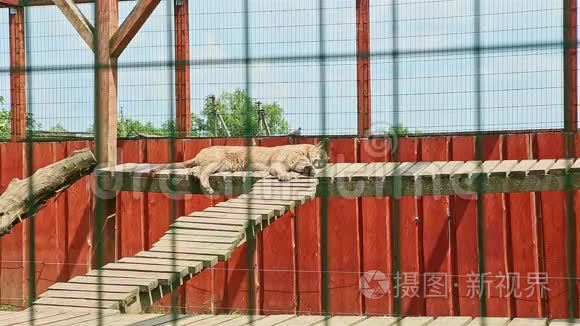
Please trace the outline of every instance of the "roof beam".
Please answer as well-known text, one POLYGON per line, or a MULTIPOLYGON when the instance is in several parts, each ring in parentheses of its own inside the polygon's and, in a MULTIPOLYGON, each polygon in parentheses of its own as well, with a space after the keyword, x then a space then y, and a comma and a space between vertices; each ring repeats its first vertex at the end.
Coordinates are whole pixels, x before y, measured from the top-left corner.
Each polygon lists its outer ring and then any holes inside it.
MULTIPOLYGON (((20 6, 20 5, 29 7, 32 6, 45 6, 52 5, 54 4, 52 0, 28 0, 26 4, 20 4, 18 0, 0 0, 0 7, 5 7, 20 6)), ((88 3, 92 3, 95 1, 93 0, 75 0, 73 1, 77 4, 88 3)), ((132 0, 118 0, 121 1, 134 1, 132 0)))
POLYGON ((19 0, 0 0, 0 6, 18 6, 19 4, 19 0))
POLYGON ((94 28, 90 22, 89 22, 76 5, 73 0, 53 0, 54 4, 56 4, 67 19, 72 25, 92 51, 94 49, 94 41, 93 37, 94 33, 94 28))
POLYGON ((110 53, 111 57, 119 57, 124 50, 148 18, 161 0, 139 0, 139 1, 111 38, 110 43, 110 53))

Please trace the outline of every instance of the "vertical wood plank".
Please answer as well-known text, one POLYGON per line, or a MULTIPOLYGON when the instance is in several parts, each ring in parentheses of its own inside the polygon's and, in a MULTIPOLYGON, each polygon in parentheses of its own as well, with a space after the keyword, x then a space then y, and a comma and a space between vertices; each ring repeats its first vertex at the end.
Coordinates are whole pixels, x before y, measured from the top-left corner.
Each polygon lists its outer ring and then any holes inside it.
POLYGON ((23 141, 26 137, 26 75, 24 70, 26 65, 25 51, 24 16, 24 7, 14 7, 15 13, 9 13, 9 35, 10 57, 10 68, 11 66, 10 79, 11 121, 12 141, 23 141))
MULTIPOLYGON (((566 131, 576 133, 578 129, 577 121, 578 93, 577 58, 577 0, 565 0, 563 8, 564 27, 564 49, 563 53, 564 69, 563 73, 564 81, 564 107, 564 127, 566 131)), ((571 154, 573 151, 573 147, 571 147, 571 154)))
MULTIPOLYGON (((46 206, 39 210, 34 219, 35 227, 35 234, 33 235, 35 239, 35 264, 36 286, 37 295, 45 292, 48 287, 55 282, 64 280, 62 278, 63 267, 66 257, 66 245, 64 220, 61 208, 64 208, 59 198, 52 198, 47 202, 46 206)), ((41 168, 63 158, 65 149, 62 143, 49 142, 49 143, 33 143, 32 173, 41 168)))
MULTIPOLYGON (((487 291, 487 311, 489 316, 510 316, 512 312, 511 310, 509 297, 502 293, 500 284, 502 272, 504 276, 508 270, 507 264, 508 260, 507 254, 509 250, 507 241, 509 237, 508 230, 508 223, 506 219, 504 198, 504 194, 483 194, 484 220, 483 224, 485 271, 491 277, 485 277, 490 285, 487 291)), ((487 135, 482 138, 483 160, 499 160, 504 158, 502 154, 503 150, 503 135, 487 135)))
MULTIPOLYGON (((296 208, 295 212, 296 222, 296 245, 297 295, 297 311, 303 314, 320 314, 322 311, 321 298, 321 271, 320 225, 320 208, 321 202, 318 197, 296 208)), ((298 138, 299 143, 315 144, 318 140, 314 138, 298 138)))
MULTIPOLYGON (((67 211, 65 215, 67 219, 67 253, 66 262, 68 265, 68 275, 63 279, 67 280, 75 276, 85 274, 89 269, 91 261, 91 247, 93 220, 93 201, 91 188, 93 180, 90 175, 79 180, 67 190, 67 211)), ((89 147, 88 141, 68 141, 66 145, 67 156, 71 155, 74 151, 89 147)))
MULTIPOLYGON (((294 230, 295 226, 295 219, 294 214, 288 212, 274 223, 262 231, 258 236, 262 245, 259 252, 259 259, 261 268, 260 279, 260 283, 261 313, 266 315, 273 314, 292 314, 296 313, 296 280, 295 234, 294 230)), ((275 146, 288 145, 288 137, 270 137, 259 139, 259 145, 268 147, 275 146)))
POLYGON ((358 125, 357 134, 359 138, 368 137, 371 129, 371 104, 370 51, 370 26, 369 19, 370 15, 369 8, 369 0, 358 0, 356 1, 357 47, 357 107, 358 125))
MULTIPOLYGON (((393 290, 388 277, 392 273, 391 262, 391 240, 390 219, 391 201, 390 197, 365 197, 360 199, 361 207, 361 220, 362 236, 361 240, 362 248, 362 272, 366 275, 375 275, 369 285, 372 289, 379 289, 382 281, 382 274, 371 274, 375 271, 383 273, 387 278, 387 291, 383 294, 376 292, 376 296, 370 295, 363 295, 365 313, 372 314, 380 314, 385 315, 393 313, 393 290)), ((385 162, 390 160, 391 156, 391 141, 387 139, 363 139, 360 143, 360 162, 385 162)))
MULTIPOLYGON (((94 126, 96 143, 96 156, 99 164, 115 165, 117 161, 117 111, 118 107, 117 96, 117 59, 110 56, 110 39, 118 25, 118 2, 114 0, 105 0, 96 2, 96 41, 96 61, 98 65, 95 84, 95 103, 98 114, 95 118, 98 124, 94 126)), ((116 197, 98 202, 103 204, 102 216, 94 216, 98 219, 102 219, 104 226, 102 234, 103 254, 103 262, 113 262, 116 257, 116 223, 115 219, 116 197)))
MULTIPOLYGON (((214 296, 218 296, 214 292, 214 274, 216 271, 212 268, 203 271, 195 277, 185 283, 185 304, 187 313, 212 313, 216 303, 214 296)), ((208 207, 212 206, 212 201, 211 196, 199 195, 184 195, 184 212, 188 214, 195 211, 200 211, 208 207)), ((188 160, 194 157, 204 148, 211 146, 211 139, 185 139, 183 143, 183 160, 188 160)), ((221 271, 223 274, 223 263, 220 263, 221 271)))
MULTIPOLYGON (((576 260, 576 276, 580 275, 580 264, 577 262, 580 262, 580 236, 578 236, 578 227, 580 224, 580 190, 576 190, 576 196, 575 200, 576 208, 576 260)), ((575 154, 577 158, 580 157, 580 133, 576 133, 576 142, 575 140, 576 149, 575 154)), ((580 282, 576 282, 576 293, 580 293, 580 282)), ((580 312, 580 300, 578 300, 576 307, 576 311, 580 312)), ((575 317, 578 318, 578 316, 575 317)))
MULTIPOLYGON (((23 306, 25 292, 22 290, 27 289, 26 280, 24 273, 23 253, 28 244, 24 242, 23 233, 25 229, 25 223, 18 223, 10 233, 5 235, 0 238, 1 253, 0 260, 0 291, 1 303, 21 307, 23 306)), ((13 178, 24 178, 24 143, 0 143, 0 165, 1 169, 0 178, 0 191, 4 191, 13 178)))
MULTIPOLYGON (((248 289, 249 280, 250 274, 248 270, 247 243, 237 248, 231 258, 225 263, 226 269, 224 289, 220 290, 223 285, 216 283, 215 290, 225 293, 225 303, 224 307, 226 312, 229 312, 237 310, 246 312, 249 306, 248 297, 248 291, 252 291, 255 299, 254 306, 256 308, 259 301, 258 281, 257 279, 259 267, 258 263, 257 254, 260 249, 259 239, 257 236, 253 259, 254 277, 254 288, 248 289)), ((239 146, 246 145, 246 139, 242 137, 236 137, 234 138, 220 138, 212 139, 212 146, 216 145, 239 146)), ((220 196, 212 196, 212 204, 215 204, 227 198, 220 196)), ((220 268, 216 268, 216 273, 220 272, 220 268)), ((216 280, 221 278, 217 275, 216 280)))
MULTIPOLYGON (((399 229, 392 232, 399 232, 400 264, 400 284, 399 293, 401 305, 401 315, 425 315, 425 302, 422 295, 423 287, 421 276, 423 272, 422 243, 422 238, 419 211, 420 208, 419 201, 416 196, 406 196, 400 198, 399 229)), ((414 138, 401 138, 399 141, 399 161, 417 161, 419 157, 419 140, 414 138)))
POLYGON ((175 69, 176 114, 177 130, 179 137, 186 137, 190 135, 192 127, 191 122, 191 99, 190 71, 189 62, 190 58, 189 41, 189 21, 188 0, 183 0, 181 5, 176 5, 174 13, 175 37, 175 58, 176 62, 175 69))
MULTIPOLYGON (((168 229, 170 222, 172 200, 168 194, 158 193, 147 193, 145 196, 145 233, 145 247, 150 248, 168 229)), ((166 163, 170 162, 170 150, 171 142, 167 139, 148 139, 145 143, 145 159, 147 163, 166 163)), ((167 295, 156 303, 156 307, 167 307, 171 306, 171 296, 167 295)), ((175 141, 174 155, 173 159, 177 161, 181 160, 182 154, 182 150, 175 141)), ((178 295, 178 300, 177 304, 181 307, 183 299, 180 292, 178 295)))
MULTIPOLYGON (((547 295, 548 297, 548 313, 551 318, 563 318, 567 317, 567 280, 564 278, 567 276, 566 267, 566 230, 565 193, 560 191, 539 192, 543 235, 545 271, 548 277, 548 282, 547 286, 550 290, 547 295)), ((564 138, 562 133, 541 133, 537 135, 537 159, 561 158, 564 157, 564 138)))
MULTIPOLYGON (((359 286, 360 272, 360 246, 359 231, 358 200, 354 198, 339 198, 335 197, 328 200, 328 231, 327 235, 328 243, 327 259, 328 263, 329 309, 334 314, 360 314, 362 310, 362 300, 359 286)), ((331 163, 348 162, 357 162, 357 146, 356 139, 348 138, 339 138, 329 140, 329 158, 331 163)))
MULTIPOLYGON (((425 298, 426 306, 426 314, 430 316, 455 315, 453 286, 451 275, 453 275, 452 268, 450 225, 449 218, 449 196, 426 196, 421 198, 423 202, 422 208, 424 267, 424 290, 422 294, 425 298)), ((447 137, 427 137, 421 139, 421 161, 447 161, 449 158, 447 137)))
MULTIPOLYGON (((476 221, 476 201, 469 197, 455 195, 450 197, 451 211, 451 223, 455 239, 454 243, 456 259, 454 269, 454 273, 457 277, 454 283, 457 282, 458 302, 458 315, 478 316, 480 311, 478 297, 471 295, 467 274, 478 272, 478 263, 476 221)), ((451 138, 451 160, 457 160, 466 161, 475 159, 475 138, 471 136, 455 136, 451 138)))
MULTIPOLYGON (((146 222, 145 221, 145 194, 137 192, 120 192, 118 196, 117 211, 117 224, 119 235, 119 253, 120 257, 131 256, 142 250, 148 249, 150 243, 145 243, 146 222)), ((145 140, 123 140, 119 142, 120 155, 119 158, 120 163, 141 163, 145 162, 145 140)), ((160 216, 157 218, 164 218, 160 216)))
MULTIPOLYGON (((538 221, 535 210, 535 193, 511 193, 506 194, 507 216, 511 234, 510 243, 511 250, 510 255, 510 265, 509 270, 514 273, 514 292, 510 295, 514 303, 514 315, 520 317, 541 317, 542 299, 540 295, 540 288, 532 285, 535 291, 526 291, 530 286, 528 275, 541 272, 539 265, 540 260, 539 255, 537 227, 538 221)), ((532 159, 530 134, 526 134, 506 135, 506 159, 514 160, 532 159)))

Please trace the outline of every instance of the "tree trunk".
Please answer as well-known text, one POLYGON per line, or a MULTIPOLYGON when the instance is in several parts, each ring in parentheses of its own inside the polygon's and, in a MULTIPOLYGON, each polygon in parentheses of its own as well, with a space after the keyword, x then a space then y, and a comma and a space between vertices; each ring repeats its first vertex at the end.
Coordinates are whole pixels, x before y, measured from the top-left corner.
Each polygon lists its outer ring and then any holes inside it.
POLYGON ((13 179, 9 184, 6 190, 0 197, 0 235, 10 232, 13 225, 27 216, 34 215, 48 200, 66 189, 75 182, 84 176, 91 173, 96 165, 96 160, 92 152, 88 149, 83 149, 75 152, 67 158, 37 170, 31 177, 24 179, 13 179))

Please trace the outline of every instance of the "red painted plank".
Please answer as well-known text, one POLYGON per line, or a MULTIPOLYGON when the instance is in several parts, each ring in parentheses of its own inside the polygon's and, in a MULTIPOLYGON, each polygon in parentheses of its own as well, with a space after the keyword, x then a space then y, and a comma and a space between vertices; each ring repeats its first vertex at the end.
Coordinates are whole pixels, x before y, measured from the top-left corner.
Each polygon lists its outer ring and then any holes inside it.
MULTIPOLYGON (((0 263, 0 291, 1 303, 15 306, 22 307, 25 293, 27 293, 22 291, 28 287, 22 282, 26 280, 24 273, 23 254, 23 242, 24 222, 16 225, 10 233, 2 236, 0 239, 1 250, 0 263)), ((13 178, 24 178, 24 143, 2 143, 0 146, 0 164, 2 173, 0 173, 0 190, 3 192, 13 178)))
MULTIPOLYGON (((509 316, 511 313, 509 297, 504 294, 501 289, 502 280, 501 275, 505 275, 508 268, 506 264, 507 260, 507 254, 509 250, 507 242, 509 235, 507 231, 508 226, 505 216, 504 194, 483 194, 484 217, 483 224, 485 266, 485 273, 491 276, 490 279, 486 279, 490 284, 487 294, 487 311, 489 316, 509 316)), ((502 153, 503 149, 503 135, 490 135, 483 137, 482 146, 482 159, 487 160, 496 160, 503 159, 502 153)))
MULTIPOLYGON (((60 281, 65 281, 66 273, 63 268, 66 257, 66 221, 64 217, 63 210, 66 206, 62 200, 67 198, 65 193, 57 198, 54 198, 48 201, 47 205, 38 212, 34 220, 35 226, 35 263, 36 286, 37 294, 45 292, 47 288, 55 282, 60 281)), ((40 168, 62 159, 65 157, 65 146, 61 143, 37 143, 33 144, 33 158, 32 166, 34 172, 40 168)))
POLYGON ((254 299, 253 306, 256 310, 258 299, 256 287, 249 289, 249 278, 250 276, 249 269, 253 268, 256 276, 258 273, 258 268, 257 251, 259 251, 259 242, 256 240, 256 247, 254 253, 253 266, 249 266, 247 257, 248 251, 246 243, 236 249, 230 258, 225 264, 227 269, 225 283, 225 304, 224 308, 221 312, 233 312, 237 311, 246 313, 250 307, 249 295, 249 291, 253 291, 254 299))
MULTIPOLYGON (((145 217, 145 194, 137 192, 121 192, 118 194, 117 207, 117 226, 119 234, 118 239, 119 253, 120 257, 131 256, 142 250, 146 250, 149 246, 145 242, 146 222, 144 221, 145 217)), ((145 161, 145 140, 119 140, 118 145, 120 151, 119 158, 119 163, 141 163, 145 161)))
MULTIPOLYGON (((150 248, 168 229, 170 222, 172 200, 169 195, 160 193, 145 193, 144 230, 145 240, 144 244, 146 248, 150 248)), ((145 159, 147 163, 165 163, 170 162, 170 150, 171 142, 166 139, 157 140, 155 139, 147 139, 145 145, 145 159)), ((173 142, 174 150, 174 160, 179 162, 182 158, 182 148, 178 147, 181 143, 173 142)), ((155 307, 167 307, 171 306, 171 296, 166 296, 156 303, 155 307)), ((182 298, 179 294, 178 301, 178 305, 182 305, 182 298)), ((177 206, 180 202, 175 202, 176 208, 179 209, 177 206)))
MULTIPOLYGON (((193 313, 210 313, 214 307, 215 303, 213 288, 214 287, 213 280, 215 271, 209 268, 185 283, 185 298, 186 312, 193 313)), ((188 214, 195 211, 199 211, 211 206, 212 202, 211 196, 199 195, 184 195, 184 213, 188 214)), ((196 156, 202 149, 211 145, 211 139, 186 139, 183 143, 183 160, 188 160, 196 156)))
MULTIPOLYGON (((393 313, 393 290, 391 285, 388 281, 388 275, 392 273, 391 262, 390 197, 366 197, 360 199, 361 206, 362 252, 362 271, 369 281, 369 290, 362 291, 365 313, 381 315, 393 313)), ((391 141, 384 139, 363 139, 360 143, 360 162, 384 162, 390 160, 391 148, 391 141)))
MULTIPOLYGON (((224 312, 228 312, 238 310, 243 311, 247 311, 248 307, 248 278, 250 274, 248 272, 248 264, 246 256, 246 243, 236 249, 233 255, 225 264, 225 268, 224 283, 219 282, 222 278, 220 269, 216 269, 216 276, 214 286, 214 293, 224 293, 222 306, 224 312)), ((246 138, 237 137, 239 138, 216 138, 211 140, 211 145, 242 146, 246 144, 246 138)), ((211 196, 213 205, 226 199, 222 196, 211 196)), ((256 243, 256 250, 254 253, 254 263, 256 270, 258 267, 257 253, 259 250, 259 245, 256 243)), ((258 288, 252 289, 256 301, 254 307, 258 301, 258 288)), ((254 275, 258 276, 257 270, 254 275)))
MULTIPOLYGON (((8 9, 16 11, 9 14, 9 29, 10 67, 16 68, 10 70, 10 97, 11 123, 12 141, 23 141, 26 137, 26 75, 23 69, 26 65, 25 49, 24 18, 24 7, 8 9)), ((0 4, 8 5, 12 3, 18 4, 18 0, 11 0, 9 1, 0 1, 0 4)))
MULTIPOLYGON (((66 239, 67 237, 67 255, 66 259, 67 267, 67 274, 64 278, 65 281, 75 276, 85 274, 89 268, 91 260, 91 246, 88 244, 92 241, 93 215, 92 184, 92 176, 87 176, 78 181, 67 190, 66 214, 64 216, 67 220, 66 239)), ((66 143, 66 155, 69 156, 75 151, 88 147, 88 141, 71 141, 66 143)))
MULTIPOLYGON (((506 195, 507 215, 511 235, 510 252, 511 264, 509 271, 514 273, 513 293, 510 295, 514 303, 514 315, 521 317, 541 317, 542 301, 539 288, 528 282, 528 275, 541 272, 539 268, 539 255, 537 226, 539 222, 535 213, 535 193, 510 193, 506 195), (527 290, 531 285, 533 290, 527 290)), ((506 135, 506 159, 528 159, 532 158, 530 134, 526 134, 506 135)), ((506 296, 509 292, 509 288, 505 288, 506 296)))
POLYGON ((190 71, 189 60, 190 62, 189 13, 189 0, 184 0, 181 5, 175 6, 174 18, 175 48, 175 59, 178 64, 175 65, 175 98, 177 130, 180 137, 185 137, 190 136, 192 127, 191 114, 191 92, 190 71))
MULTIPOLYGON (((449 196, 426 196, 421 199, 423 203, 422 207, 424 267, 424 290, 423 294, 426 302, 426 315, 431 316, 454 315, 454 294, 451 275, 453 275, 451 258, 449 214, 449 196)), ((430 137, 421 139, 421 161, 449 161, 448 137, 430 137)))
MULTIPOLYGON (((419 200, 414 196, 406 196, 400 198, 399 203, 400 207, 399 214, 399 230, 392 230, 399 233, 400 267, 400 286, 396 294, 400 296, 401 310, 402 315, 425 315, 425 302, 422 296, 423 287, 422 281, 420 276, 423 271, 422 246, 422 239, 419 212, 420 207, 419 200)), ((401 138, 399 141, 399 161, 417 161, 419 158, 418 148, 419 142, 417 138, 401 138)))
MULTIPOLYGON (((266 315, 271 314, 295 314, 297 307, 296 293, 295 252, 295 234, 294 229, 295 225, 294 214, 288 213, 278 219, 274 224, 268 227, 259 234, 261 244, 267 244, 260 247, 259 258, 261 268, 260 281, 261 313, 266 315)), ((258 139, 259 145, 268 147, 286 145, 288 144, 288 137, 270 137, 258 139)))
MULTIPOLYGON (((549 290, 547 294, 548 298, 548 313, 550 318, 563 318, 567 317, 567 282, 565 278, 567 276, 566 267, 566 231, 565 194, 561 191, 539 192, 540 210, 542 223, 544 248, 545 271, 549 277, 547 285, 549 290)), ((564 157, 564 139, 562 133, 542 133, 537 135, 537 156, 540 159, 553 158, 560 158, 564 157)))
MULTIPOLYGON (((576 239, 579 239, 580 239, 580 190, 575 191, 575 209, 576 235, 576 239)), ((577 240, 576 253, 576 276, 580 275, 580 259, 580 241, 577 240)), ((576 158, 580 157, 580 133, 576 133, 575 142, 575 146, 576 150, 575 155, 576 158)), ((577 297, 576 311, 580 313, 580 298, 577 297)), ((576 293, 580 293, 580 283, 578 280, 576 283, 576 293)), ((575 317, 578 318, 578 316, 575 317)))
MULTIPOLYGON (((148 248, 154 243, 167 231, 169 224, 170 202, 168 196, 164 194, 154 193, 147 193, 145 199, 146 204, 145 211, 146 231, 145 246, 148 248)), ((145 143, 146 156, 145 157, 147 163, 165 163, 169 162, 169 142, 166 140, 158 140, 148 139, 145 143)))
MULTIPOLYGON (((203 148, 210 147, 211 143, 210 139, 188 139, 183 141, 183 161, 189 160, 195 157, 203 148)), ((188 214, 195 211, 199 211, 204 209, 208 207, 212 204, 210 196, 198 195, 185 195, 184 198, 184 212, 188 214)))
MULTIPOLYGON (((472 295, 471 287, 472 283, 468 282, 467 274, 477 272, 478 266, 476 220, 476 201, 470 197, 456 196, 450 196, 451 212, 451 221, 453 233, 455 237, 454 246, 456 250, 455 254, 456 258, 456 269, 454 273, 459 276, 456 278, 458 297, 458 315, 479 316, 479 302, 477 296, 472 295)), ((470 136, 456 136, 451 138, 451 159, 465 161, 474 159, 475 155, 475 144, 474 137, 470 136)))
MULTIPOLYGON (((362 301, 359 287, 360 271, 360 250, 358 204, 357 198, 329 198, 328 203, 328 228, 327 232, 328 246, 327 259, 328 257, 329 309, 334 314, 359 314, 362 310, 362 301)), ((329 140, 329 162, 357 162, 357 145, 355 140, 351 138, 342 138, 329 140)))
MULTIPOLYGON (((320 259, 321 255, 320 246, 320 199, 314 199, 296 208, 295 214, 296 224, 296 251, 297 289, 297 311, 301 314, 318 314, 322 312, 321 299, 321 263, 320 259)), ((312 138, 299 138, 298 143, 316 144, 319 139, 312 138)))
POLYGON ((296 311, 296 287, 295 280, 294 237, 294 217, 291 213, 287 213, 281 218, 261 232, 260 236, 262 245, 260 249, 261 283, 261 314, 267 315, 272 314, 294 314, 296 311))
POLYGON ((357 133, 358 137, 368 137, 371 129, 371 81, 370 54, 370 25, 369 0, 356 0, 356 16, 357 32, 356 36, 357 56, 357 105, 358 127, 357 133))

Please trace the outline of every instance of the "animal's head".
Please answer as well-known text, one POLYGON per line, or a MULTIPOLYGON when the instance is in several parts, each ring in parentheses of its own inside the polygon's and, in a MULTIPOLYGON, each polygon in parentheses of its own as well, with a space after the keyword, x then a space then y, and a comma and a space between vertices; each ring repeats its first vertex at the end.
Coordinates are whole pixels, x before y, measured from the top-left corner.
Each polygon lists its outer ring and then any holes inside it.
POLYGON ((323 147, 322 143, 319 143, 315 145, 307 145, 307 154, 310 161, 314 167, 319 168, 323 167, 326 163, 328 159, 328 157, 323 147))

